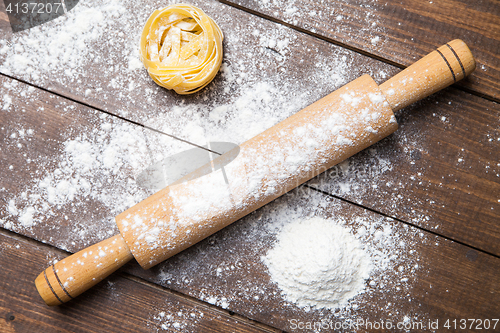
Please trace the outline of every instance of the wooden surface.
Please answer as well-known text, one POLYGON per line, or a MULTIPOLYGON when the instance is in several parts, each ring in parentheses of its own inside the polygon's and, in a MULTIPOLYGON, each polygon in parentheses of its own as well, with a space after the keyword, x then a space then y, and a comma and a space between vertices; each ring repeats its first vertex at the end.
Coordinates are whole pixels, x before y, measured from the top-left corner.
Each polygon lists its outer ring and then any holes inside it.
MULTIPOLYGON (((290 320, 313 321, 385 320, 418 322, 497 318, 500 305, 500 160, 500 109, 498 103, 500 87, 500 6, 497 1, 353 1, 305 2, 226 0, 222 2, 193 2, 216 20, 225 34, 225 68, 207 88, 192 97, 181 97, 156 87, 143 69, 109 71, 109 66, 127 63, 131 41, 125 38, 86 40, 90 52, 107 60, 89 62, 87 54, 77 75, 58 70, 15 71, 0 65, 0 262, 0 332, 31 332, 37 326, 40 331, 75 332, 126 331, 256 332, 295 331, 290 320), (165 157, 191 147, 143 128, 137 123, 146 124, 202 145, 190 124, 214 133, 214 137, 239 144, 256 132, 239 133, 231 127, 230 119, 238 117, 242 101, 272 116, 255 118, 256 128, 269 127, 366 72, 381 83, 428 52, 456 37, 467 42, 479 64, 470 78, 397 113, 400 128, 394 134, 198 244, 145 272, 133 262, 86 294, 62 307, 48 308, 35 291, 34 278, 50 263, 118 232, 112 217, 131 205, 129 199, 147 196, 154 191, 135 186, 135 175, 155 159, 136 166, 124 157, 117 168, 96 167, 84 175, 103 196, 92 196, 83 191, 72 199, 46 206, 34 196, 43 194, 39 181, 66 171, 65 166, 77 167, 73 160, 66 158, 68 142, 89 142, 98 146, 110 145, 115 133, 130 133, 128 153, 156 157, 163 149, 165 157), (355 299, 356 308, 307 311, 284 301, 261 259, 272 246, 284 216, 303 217, 312 215, 342 219, 353 231, 368 226, 389 232, 386 239, 380 240, 370 233, 366 241, 377 251, 394 253, 390 269, 375 273, 365 293, 355 299), (228 106, 228 120, 213 124, 210 111, 218 106, 228 106), (46 216, 32 224, 21 218, 31 205, 46 216), (123 195, 112 207, 105 204, 118 189, 123 195), (258 93, 265 82, 262 99, 243 99, 249 92, 258 93), (20 213, 14 214, 12 199, 20 213)), ((149 0, 139 8, 128 2, 122 5, 136 14, 121 24, 123 32, 138 31, 152 10, 165 4, 149 0)), ((0 18, 0 40, 18 42, 25 32, 12 34, 3 14, 0 18)), ((0 64, 9 64, 11 51, 0 51, 0 64)))

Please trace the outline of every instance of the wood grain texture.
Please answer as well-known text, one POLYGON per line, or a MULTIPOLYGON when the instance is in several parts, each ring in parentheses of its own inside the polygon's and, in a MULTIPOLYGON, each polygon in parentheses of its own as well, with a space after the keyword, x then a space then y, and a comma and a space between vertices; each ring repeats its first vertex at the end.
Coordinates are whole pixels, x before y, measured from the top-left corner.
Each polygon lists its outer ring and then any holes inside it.
MULTIPOLYGON (((306 188, 299 188, 206 240, 146 272, 135 265, 126 266, 125 272, 181 292, 194 298, 217 304, 246 317, 286 331, 292 331, 294 320, 305 322, 351 323, 360 318, 366 321, 405 322, 426 325, 430 320, 444 323, 447 319, 464 318, 493 318, 497 315, 499 286, 496 277, 500 269, 499 259, 416 229, 306 188), (346 226, 357 232, 370 225, 379 230, 391 230, 379 243, 368 237, 370 246, 385 248, 395 241, 404 245, 389 248, 396 257, 388 269, 372 273, 366 292, 356 297, 354 301, 358 306, 347 311, 310 310, 306 311, 283 300, 276 285, 271 283, 267 271, 260 258, 272 246, 277 230, 272 227, 274 223, 283 223, 282 216, 296 210, 289 218, 303 218, 312 214, 327 218, 344 220, 346 226)), ((216 309, 213 315, 205 305, 170 292, 131 281, 118 274, 72 302, 58 308, 49 308, 45 306, 34 289, 33 280, 38 272, 55 259, 64 259, 63 253, 2 231, 0 237, 1 243, 3 275, 12 277, 2 279, 4 295, 0 299, 8 303, 0 303, 6 326, 21 332, 35 326, 57 331, 98 331, 104 327, 110 331, 128 329, 139 332, 161 329, 162 323, 175 332, 173 323, 178 322, 182 332, 203 330, 248 332, 259 331, 245 320, 239 320, 216 309)), ((262 325, 259 329, 270 330, 262 325)))
MULTIPOLYGON (((18 217, 30 207, 22 204, 14 208, 15 197, 23 193, 26 197, 32 195, 34 191, 47 194, 37 183, 40 179, 56 175, 61 167, 59 158, 65 151, 64 142, 70 142, 95 129, 104 120, 112 124, 117 120, 106 116, 97 111, 83 107, 64 99, 12 80, 2 77, 0 90, 4 102, 0 117, 2 125, 0 134, 1 146, 0 150, 2 175, 2 206, 1 215, 3 224, 7 228, 35 239, 50 242, 55 231, 62 242, 59 246, 67 249, 66 244, 71 243, 72 234, 76 233, 75 226, 102 220, 104 222, 93 228, 92 243, 99 237, 109 236, 117 230, 112 221, 105 222, 110 207, 106 208, 99 202, 90 198, 79 198, 78 202, 85 203, 86 209, 79 206, 55 205, 40 216, 42 223, 21 223, 18 217)), ((107 181, 102 176, 95 184, 103 186, 107 181)), ((38 202, 39 208, 46 204, 38 202)), ((31 207, 38 207, 34 203, 31 207)))
POLYGON ((402 66, 408 66, 426 54, 448 41, 457 38, 463 39, 470 47, 479 64, 478 69, 469 79, 459 84, 467 89, 498 101, 500 88, 500 8, 496 0, 446 0, 442 1, 412 0, 376 2, 367 0, 331 1, 293 1, 223 0, 224 3, 233 4, 317 35, 335 42, 387 60, 402 66))
MULTIPOLYGON (((42 325, 48 331, 75 331, 79 324, 85 331, 123 330, 123 322, 130 322, 131 331, 160 331, 163 324, 182 323, 178 331, 250 331, 256 328, 244 317, 287 331, 293 331, 290 320, 382 320, 424 322, 437 319, 486 318, 498 316, 499 234, 499 109, 497 104, 453 87, 398 113, 399 131, 308 184, 340 197, 341 201, 303 186, 147 272, 130 263, 122 273, 59 310, 46 308, 34 289, 33 278, 55 258, 62 259, 61 252, 30 241, 2 232, 1 255, 0 292, 0 325, 23 332, 42 325), (334 311, 302 309, 285 301, 261 259, 273 245, 281 225, 314 215, 333 219, 356 234, 365 227, 368 249, 388 251, 396 256, 386 270, 374 272, 363 294, 351 301, 351 306, 334 311), (361 205, 398 219, 391 219, 355 205, 361 205), (389 233, 377 242, 377 230, 389 233), (156 284, 174 290, 157 289, 156 284)), ((244 113, 237 105, 255 103, 274 115, 267 128, 364 73, 371 73, 380 84, 399 70, 371 57, 387 57, 369 40, 360 39, 358 48, 367 47, 368 57, 216 2, 195 2, 215 18, 225 32, 225 70, 199 95, 185 99, 156 87, 142 70, 107 70, 128 62, 128 38, 98 39, 89 44, 90 52, 106 60, 85 62, 78 73, 69 75, 57 67, 37 77, 25 72, 8 74, 91 106, 86 107, 50 93, 33 88, 2 75, 0 79, 0 223, 5 228, 72 252, 117 233, 111 208, 97 198, 83 194, 61 205, 56 202, 32 205, 48 216, 30 226, 29 207, 40 193, 41 180, 64 169, 62 162, 70 163, 65 146, 72 140, 104 148, 109 142, 102 129, 127 128, 136 142, 127 148, 136 155, 142 152, 137 146, 154 151, 157 134, 148 133, 125 121, 91 108, 98 107, 130 119, 173 130, 176 135, 191 139, 186 125, 195 124, 208 131, 215 129, 228 141, 241 143, 247 134, 233 133, 229 122, 214 128, 209 112, 220 105, 228 109, 228 119, 244 113), (263 102, 242 99, 261 83, 281 89, 263 102)), ((347 40, 370 34, 380 25, 380 46, 387 45, 397 63, 404 66, 456 35, 451 30, 431 31, 426 28, 425 38, 404 34, 430 25, 423 2, 400 11, 401 35, 387 33, 397 17, 367 15, 378 3, 343 4, 351 21, 362 24, 345 33, 347 40), (399 41, 413 47, 412 59, 399 41), (416 16, 411 11, 423 11, 420 24, 416 16)), ((92 186, 104 194, 112 195, 111 188, 119 188, 123 194, 133 192, 134 175, 144 166, 132 166, 126 158, 117 172, 104 168, 93 169, 92 186)), ((487 81, 499 53, 492 52, 496 31, 467 33, 484 44, 481 59, 485 86, 471 80, 472 89, 489 92, 495 85, 487 81)), ((149 1, 134 12, 136 16, 130 23, 141 29, 140 17, 146 17, 153 8, 165 5, 157 1, 149 1)), ((466 9, 456 17, 474 15, 490 2, 478 2, 478 8, 466 9)), ((187 146, 165 143, 167 156, 187 146)), ((17 37, 7 32, 0 39, 14 42, 17 37)), ((117 30, 112 35, 133 35, 130 30, 117 30)), ((405 4, 392 2, 385 5, 397 8, 405 4)), ((8 52, 0 54, 0 63, 8 58, 8 52)), ((444 11, 440 20, 451 20, 444 11)))
POLYGON ((98 285, 91 291, 74 302, 58 307, 47 307, 41 300, 33 285, 34 278, 44 266, 58 259, 63 259, 66 254, 62 251, 15 235, 0 228, 0 265, 2 269, 0 283, 0 332, 103 332, 157 332, 161 331, 180 332, 272 332, 272 329, 251 322, 205 303, 181 295, 120 273, 98 285))

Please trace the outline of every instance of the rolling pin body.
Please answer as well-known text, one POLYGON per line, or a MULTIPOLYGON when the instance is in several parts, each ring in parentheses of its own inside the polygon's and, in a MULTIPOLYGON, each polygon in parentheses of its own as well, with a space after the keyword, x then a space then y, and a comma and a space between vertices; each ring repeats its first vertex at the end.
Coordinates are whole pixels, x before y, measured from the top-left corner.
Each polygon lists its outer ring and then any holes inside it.
POLYGON ((149 268, 183 250, 273 200, 283 194, 394 132, 398 127, 393 111, 431 94, 465 77, 475 68, 475 62, 467 46, 461 40, 455 40, 439 48, 383 84, 379 87, 368 75, 362 76, 241 145, 239 153, 236 158, 229 152, 217 158, 210 164, 203 167, 125 211, 115 218, 120 231, 117 235, 94 246, 102 256, 84 257, 88 250, 83 250, 59 262, 42 272, 36 281, 37 290, 48 305, 57 305, 73 298, 106 276, 133 257, 145 268, 149 268), (226 165, 225 159, 232 161, 226 165))
MULTIPOLYGON (((135 258, 143 268, 148 268, 183 250, 269 202, 397 130, 397 124, 392 111, 377 85, 370 76, 364 75, 241 145, 239 155, 224 167, 200 177, 161 190, 147 199, 117 216, 116 221, 121 234, 135 258)), ((227 157, 223 155, 213 161, 219 165, 227 157)))

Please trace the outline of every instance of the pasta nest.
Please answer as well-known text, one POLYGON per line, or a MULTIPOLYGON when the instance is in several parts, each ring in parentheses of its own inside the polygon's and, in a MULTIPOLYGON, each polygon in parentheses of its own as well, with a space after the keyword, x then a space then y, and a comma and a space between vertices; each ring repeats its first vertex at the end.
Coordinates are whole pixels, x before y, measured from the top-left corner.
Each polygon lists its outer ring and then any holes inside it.
POLYGON ((223 33, 214 21, 200 9, 186 4, 175 4, 153 12, 146 23, 141 36, 140 47, 141 60, 153 80, 159 85, 168 89, 172 89, 179 94, 191 94, 200 90, 213 80, 222 63, 222 47, 223 33))

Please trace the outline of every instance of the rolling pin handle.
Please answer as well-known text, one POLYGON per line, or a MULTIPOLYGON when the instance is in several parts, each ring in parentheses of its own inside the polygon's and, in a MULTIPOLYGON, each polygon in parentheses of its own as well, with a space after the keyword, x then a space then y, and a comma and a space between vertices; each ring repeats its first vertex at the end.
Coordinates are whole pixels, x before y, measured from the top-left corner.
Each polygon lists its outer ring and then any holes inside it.
POLYGON ((37 289, 40 295, 47 305, 52 306, 62 304, 74 298, 101 281, 133 258, 133 257, 122 236, 119 234, 82 250, 52 265, 45 270, 36 278, 35 283, 37 289))
POLYGON ((472 72, 476 66, 475 60, 470 50, 462 40, 456 39, 440 47, 385 82, 379 86, 394 112, 403 108, 440 90, 464 78, 472 72))

